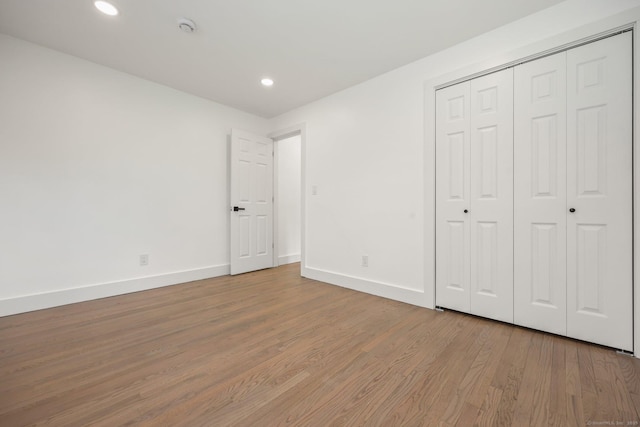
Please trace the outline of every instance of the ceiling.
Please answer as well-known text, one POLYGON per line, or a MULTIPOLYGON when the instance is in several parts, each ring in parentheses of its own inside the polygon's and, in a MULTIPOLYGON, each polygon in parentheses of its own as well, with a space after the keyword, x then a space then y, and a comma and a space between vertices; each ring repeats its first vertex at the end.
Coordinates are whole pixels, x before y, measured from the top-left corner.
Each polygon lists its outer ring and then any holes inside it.
POLYGON ((0 32, 64 52, 257 115, 270 118, 396 68, 560 2, 561 0, 181 0, 111 0, 121 12, 115 18, 97 12, 92 0, 0 0, 0 32), (178 30, 177 20, 183 16, 192 19, 197 24, 197 32, 189 34, 178 30), (266 76, 272 77, 276 84, 270 88, 261 87, 260 79, 266 76))

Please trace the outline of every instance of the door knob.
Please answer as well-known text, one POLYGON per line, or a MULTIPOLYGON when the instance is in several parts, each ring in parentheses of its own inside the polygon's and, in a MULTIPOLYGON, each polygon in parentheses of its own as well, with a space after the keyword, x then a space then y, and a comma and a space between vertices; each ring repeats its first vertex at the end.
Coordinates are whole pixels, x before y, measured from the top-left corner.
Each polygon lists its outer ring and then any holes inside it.
POLYGON ((577 210, 575 208, 571 208, 570 207, 569 212, 573 213, 577 210))
POLYGON ((243 211, 245 210, 245 208, 237 207, 239 206, 234 206, 233 209, 234 212, 243 211))
POLYGON ((464 213, 468 213, 468 210, 466 209, 464 209, 464 213))

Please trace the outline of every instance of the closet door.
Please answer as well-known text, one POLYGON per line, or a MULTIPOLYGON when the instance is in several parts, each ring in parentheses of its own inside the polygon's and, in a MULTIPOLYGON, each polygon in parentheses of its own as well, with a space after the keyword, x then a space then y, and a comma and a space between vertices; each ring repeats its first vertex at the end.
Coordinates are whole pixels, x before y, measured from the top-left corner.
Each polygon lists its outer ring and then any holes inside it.
POLYGON ((631 33, 625 33, 567 51, 568 96, 567 101, 567 149, 568 153, 567 174, 567 242, 568 246, 567 303, 567 332, 569 336, 625 350, 632 351, 632 62, 631 33))
POLYGON ((469 164, 470 154, 469 121, 470 105, 469 98, 470 82, 466 82, 436 91, 436 97, 436 305, 465 312, 470 311, 470 293, 469 289, 470 271, 469 213, 464 212, 469 210, 470 187, 469 164))
POLYGON ((470 149, 470 174, 471 178, 469 211, 470 225, 470 300, 470 313, 507 322, 513 322, 513 69, 505 70, 471 80, 470 149))
POLYGON ((513 322, 513 129, 512 121, 513 101, 513 76, 511 68, 440 90, 436 95, 436 305, 508 322, 513 322))
POLYGON ((515 230, 514 323, 562 335, 566 334, 566 92, 566 51, 518 66, 514 69, 514 106, 515 148, 514 153, 515 177, 514 183, 515 201, 515 230))

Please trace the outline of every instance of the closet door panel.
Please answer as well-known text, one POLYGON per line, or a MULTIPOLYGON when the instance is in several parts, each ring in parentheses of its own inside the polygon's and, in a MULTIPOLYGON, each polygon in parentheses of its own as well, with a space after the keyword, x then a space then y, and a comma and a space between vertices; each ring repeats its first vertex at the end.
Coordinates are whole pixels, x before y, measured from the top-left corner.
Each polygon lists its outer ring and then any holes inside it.
POLYGON ((470 85, 468 81, 457 85, 439 90, 436 94, 436 252, 436 305, 465 312, 470 312, 470 294, 469 290, 470 268, 469 214, 464 211, 469 209, 470 194, 469 157, 470 153, 469 124, 470 109, 469 96, 470 85))
POLYGON ((514 188, 515 198, 515 238, 514 323, 562 335, 566 334, 566 123, 566 51, 515 67, 514 86, 515 97, 514 114, 515 140, 514 158, 515 172, 514 188))
POLYGON ((625 33, 570 50, 567 54, 567 69, 569 85, 567 98, 568 148, 567 178, 568 304, 567 332, 569 336, 625 350, 632 351, 632 92, 631 33, 625 33))
POLYGON ((470 261, 471 313, 507 322, 513 322, 513 69, 507 69, 471 80, 470 95, 470 173, 471 177, 469 214, 470 220, 470 261))

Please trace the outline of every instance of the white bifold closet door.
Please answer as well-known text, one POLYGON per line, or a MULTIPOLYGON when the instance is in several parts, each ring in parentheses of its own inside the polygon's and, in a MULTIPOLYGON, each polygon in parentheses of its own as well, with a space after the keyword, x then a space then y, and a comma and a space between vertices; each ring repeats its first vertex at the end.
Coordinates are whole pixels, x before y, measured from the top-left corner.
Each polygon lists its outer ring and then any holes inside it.
POLYGON ((519 66, 515 70, 515 216, 515 282, 514 301, 515 323, 625 350, 632 350, 632 95, 631 33, 625 33, 519 66))
POLYGON ((515 217, 514 242, 515 253, 514 284, 514 320, 516 324, 566 336, 566 275, 567 271, 566 240, 567 207, 566 192, 566 155, 566 51, 515 67, 514 74, 514 131, 515 137, 514 162, 516 171, 514 183, 514 213, 515 217))
POLYGON ((513 77, 511 68, 439 90, 436 95, 437 110, 436 125, 436 223, 436 305, 508 322, 513 322, 513 77))
POLYGON ((568 269, 567 274, 567 334, 572 337, 591 341, 625 350, 632 351, 632 77, 632 33, 623 34, 567 51, 567 80, 572 83, 567 93, 567 150, 569 154, 567 165, 567 207, 576 211, 567 216, 568 269))
POLYGON ((437 91, 436 96, 436 305, 464 312, 470 312, 470 240, 468 211, 470 206, 470 82, 465 82, 437 91))

